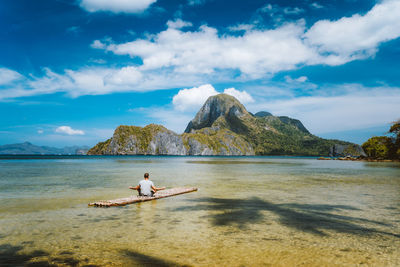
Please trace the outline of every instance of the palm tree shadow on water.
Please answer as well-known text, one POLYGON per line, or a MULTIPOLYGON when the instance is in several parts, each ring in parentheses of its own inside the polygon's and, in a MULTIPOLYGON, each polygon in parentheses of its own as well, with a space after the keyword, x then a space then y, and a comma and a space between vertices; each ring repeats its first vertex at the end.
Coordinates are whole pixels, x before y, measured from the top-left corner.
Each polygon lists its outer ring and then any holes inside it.
POLYGON ((359 209, 346 205, 308 204, 287 203, 283 204, 277 204, 255 197, 248 199, 210 198, 204 198, 189 200, 195 204, 174 209, 173 211, 191 211, 195 210, 212 211, 216 211, 216 214, 207 215, 214 226, 220 226, 233 225, 240 229, 246 229, 248 225, 258 223, 267 222, 268 219, 264 212, 270 212, 278 216, 278 222, 284 226, 304 232, 322 236, 328 236, 327 232, 332 231, 339 233, 345 233, 366 236, 376 233, 400 238, 400 234, 377 230, 375 227, 380 226, 390 227, 392 225, 381 222, 367 219, 335 214, 331 212, 338 211, 352 210, 355 211, 359 209))
MULTIPOLYGON (((49 267, 66 266, 94 267, 98 265, 89 264, 85 261, 82 261, 74 257, 74 253, 69 251, 63 251, 56 256, 52 256, 47 252, 43 250, 35 250, 31 252, 24 252, 24 246, 20 245, 17 246, 9 244, 2 244, 0 247, 0 266, 4 267, 27 266, 49 267)), ((167 267, 187 267, 190 265, 184 265, 160 258, 135 251, 126 249, 119 252, 129 261, 129 266, 138 266, 167 267)))
POLYGON ((0 246, 0 266, 4 267, 8 266, 12 267, 17 266, 35 266, 46 267, 55 266, 55 267, 60 265, 65 266, 72 266, 93 267, 97 265, 88 264, 86 261, 81 261, 73 256, 73 252, 67 251, 60 252, 57 256, 52 256, 47 252, 43 250, 35 250, 31 252, 24 252, 24 246, 20 245, 2 244, 0 246))

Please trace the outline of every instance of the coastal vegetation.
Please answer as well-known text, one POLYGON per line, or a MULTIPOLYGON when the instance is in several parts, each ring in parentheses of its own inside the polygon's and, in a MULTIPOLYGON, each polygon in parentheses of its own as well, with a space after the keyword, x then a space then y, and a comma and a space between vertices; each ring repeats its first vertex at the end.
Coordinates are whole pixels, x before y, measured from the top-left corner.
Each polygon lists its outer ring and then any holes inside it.
POLYGON ((393 123, 388 132, 391 136, 376 136, 372 137, 365 142, 362 146, 368 158, 382 160, 400 160, 400 120, 393 123))

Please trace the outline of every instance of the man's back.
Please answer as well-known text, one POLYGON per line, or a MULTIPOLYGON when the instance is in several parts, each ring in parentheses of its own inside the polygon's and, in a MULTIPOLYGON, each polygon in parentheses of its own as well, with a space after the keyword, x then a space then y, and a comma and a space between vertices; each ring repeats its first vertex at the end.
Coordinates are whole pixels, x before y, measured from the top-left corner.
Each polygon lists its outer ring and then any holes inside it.
POLYGON ((144 179, 139 182, 140 189, 140 193, 143 195, 151 196, 149 195, 153 194, 151 192, 152 186, 154 187, 153 181, 144 179))

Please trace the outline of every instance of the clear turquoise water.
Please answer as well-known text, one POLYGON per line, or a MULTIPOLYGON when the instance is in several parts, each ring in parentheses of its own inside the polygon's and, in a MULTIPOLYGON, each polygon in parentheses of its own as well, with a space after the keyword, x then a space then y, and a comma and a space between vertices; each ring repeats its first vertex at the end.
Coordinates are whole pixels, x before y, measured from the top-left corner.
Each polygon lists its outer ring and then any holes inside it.
POLYGON ((37 157, 33 159, 10 159, 0 158, 0 266, 46 265, 77 266, 93 265, 138 266, 295 266, 367 265, 374 266, 400 266, 400 164, 335 161, 321 161, 311 158, 269 157, 171 157, 120 156, 116 157, 37 157), (194 186, 200 188, 198 192, 123 207, 103 208, 87 207, 88 202, 129 196, 134 193, 127 188, 138 183, 144 172, 149 172, 156 186, 194 186))

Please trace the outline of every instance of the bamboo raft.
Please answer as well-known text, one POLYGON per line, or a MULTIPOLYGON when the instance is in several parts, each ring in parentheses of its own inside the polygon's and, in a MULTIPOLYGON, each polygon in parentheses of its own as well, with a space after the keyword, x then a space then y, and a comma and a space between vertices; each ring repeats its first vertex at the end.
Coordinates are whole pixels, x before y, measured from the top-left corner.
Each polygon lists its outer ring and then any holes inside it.
POLYGON ((149 201, 157 199, 169 197, 173 196, 192 192, 197 191, 197 188, 192 187, 190 188, 173 188, 160 191, 156 192, 153 197, 139 196, 133 196, 125 198, 121 198, 112 200, 105 200, 94 202, 87 204, 90 206, 101 207, 122 206, 135 203, 149 201))

